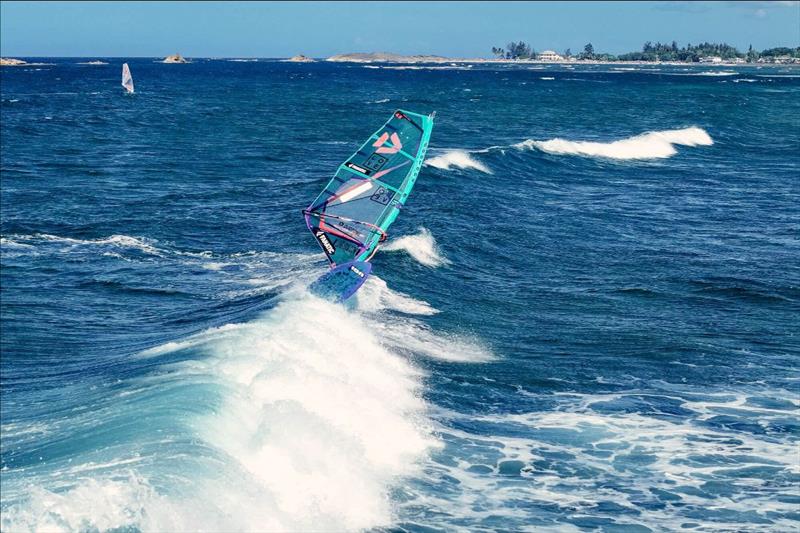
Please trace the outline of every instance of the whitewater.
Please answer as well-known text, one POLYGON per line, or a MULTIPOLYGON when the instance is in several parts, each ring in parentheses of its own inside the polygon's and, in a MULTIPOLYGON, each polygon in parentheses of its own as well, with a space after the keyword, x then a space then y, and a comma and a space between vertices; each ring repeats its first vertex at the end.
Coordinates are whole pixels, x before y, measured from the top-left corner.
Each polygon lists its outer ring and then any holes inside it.
POLYGON ((445 151, 441 154, 427 159, 424 164, 444 170, 459 169, 473 169, 486 174, 492 174, 492 170, 475 155, 496 152, 503 154, 510 148, 521 150, 535 150, 554 155, 573 155, 620 160, 642 160, 667 158, 677 154, 676 146, 712 146, 714 141, 703 128, 689 127, 680 129, 647 132, 624 139, 606 142, 571 140, 560 138, 555 138, 544 141, 529 139, 507 146, 493 146, 483 149, 468 150, 458 149, 445 151))

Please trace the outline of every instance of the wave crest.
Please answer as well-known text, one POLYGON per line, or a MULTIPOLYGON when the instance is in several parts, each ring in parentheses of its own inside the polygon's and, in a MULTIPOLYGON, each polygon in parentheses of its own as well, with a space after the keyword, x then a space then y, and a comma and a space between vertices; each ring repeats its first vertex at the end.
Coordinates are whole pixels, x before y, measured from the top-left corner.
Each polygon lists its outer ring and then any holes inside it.
POLYGON ((381 249, 385 251, 404 251, 421 264, 431 267, 437 267, 451 263, 448 259, 442 255, 435 240, 430 231, 423 227, 416 234, 403 236, 391 241, 381 249))
POLYGON ((472 157, 468 151, 462 150, 450 150, 443 154, 426 160, 424 165, 432 166, 444 170, 451 170, 451 168, 466 169, 472 169, 489 174, 493 173, 486 165, 472 157))
POLYGON ((698 127, 691 127, 682 129, 647 132, 643 134, 621 140, 609 142, 575 141, 560 138, 556 138, 544 141, 538 141, 530 139, 511 146, 520 150, 529 149, 537 149, 547 153, 559 155, 574 155, 625 160, 668 158, 677 153, 674 145, 691 146, 708 146, 713 145, 713 140, 706 131, 698 127))

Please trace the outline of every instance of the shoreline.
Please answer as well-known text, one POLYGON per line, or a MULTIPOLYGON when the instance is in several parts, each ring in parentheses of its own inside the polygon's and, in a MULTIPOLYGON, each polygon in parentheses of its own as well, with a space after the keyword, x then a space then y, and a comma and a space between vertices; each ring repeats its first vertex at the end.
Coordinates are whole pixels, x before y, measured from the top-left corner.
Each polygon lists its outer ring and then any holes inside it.
MULTIPOLYGON (((445 65, 449 64, 460 65, 470 64, 487 65, 497 64, 508 65, 526 65, 566 67, 575 66, 591 66, 600 65, 633 67, 637 66, 654 67, 664 66, 671 67, 733 68, 738 67, 800 68, 800 63, 759 63, 725 62, 712 63, 665 61, 608 61, 592 60, 550 61, 530 59, 464 58, 449 58, 438 56, 396 56, 378 57, 364 57, 360 54, 342 55, 316 58, 306 57, 302 60, 291 58, 256 57, 252 58, 232 57, 195 58, 195 60, 222 60, 256 62, 261 60, 291 63, 345 63, 362 64, 445 65)), ((58 64, 47 62, 29 62, 23 59, 3 58, 2 66, 30 67, 35 66, 52 66, 58 64)), ((93 57, 54 57, 36 57, 35 59, 95 59, 96 62, 77 62, 86 65, 98 65, 102 64, 93 57)), ((184 58, 180 61, 167 61, 162 57, 138 57, 130 59, 153 59, 160 63, 175 64, 184 64, 192 62, 184 58)), ((106 59, 127 59, 122 57, 107 57, 106 59)))
POLYGON ((505 64, 571 66, 580 65, 607 65, 630 66, 686 66, 709 67, 760 67, 764 66, 779 67, 800 67, 800 63, 762 63, 722 62, 712 63, 665 61, 621 61, 617 60, 611 61, 589 60, 559 61, 551 61, 528 59, 463 58, 433 58, 429 56, 418 59, 414 57, 385 59, 381 58, 375 58, 367 59, 355 57, 331 56, 333 57, 322 60, 327 62, 368 64, 375 63, 420 64, 464 64, 468 63, 477 64, 505 64))

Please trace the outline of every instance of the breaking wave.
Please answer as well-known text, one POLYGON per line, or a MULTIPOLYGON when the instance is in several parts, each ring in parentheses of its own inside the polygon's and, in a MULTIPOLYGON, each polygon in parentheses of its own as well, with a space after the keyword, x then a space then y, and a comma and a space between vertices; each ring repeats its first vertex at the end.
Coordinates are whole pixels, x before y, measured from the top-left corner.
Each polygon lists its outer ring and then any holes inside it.
MULTIPOLYGON (((493 360, 491 350, 470 335, 437 332, 416 317, 439 313, 430 304, 389 288, 382 279, 372 275, 357 296, 352 310, 306 294, 302 280, 317 273, 307 261, 291 277, 299 279, 274 308, 253 320, 223 325, 142 351, 134 359, 164 370, 127 381, 125 394, 114 398, 113 413, 99 409, 78 425, 91 434, 98 427, 136 424, 131 420, 166 421, 170 430, 147 429, 135 445, 114 445, 55 469, 42 478, 33 473, 24 483, 9 487, 0 525, 4 531, 144 530, 347 531, 390 526, 397 513, 389 493, 406 477, 417 476, 427 454, 443 446, 433 432, 427 404, 421 395, 424 373, 412 363, 414 356, 465 363, 493 360)), ((3 246, 67 246, 71 253, 97 253, 97 248, 132 247, 135 251, 165 257, 187 253, 155 246, 156 241, 118 235, 86 240, 40 235, 4 237, 3 246)), ((429 264, 444 264, 431 233, 422 228, 418 234, 400 238, 394 246, 429 264)), ((226 255, 225 261, 238 262, 256 259, 253 253, 226 255)), ((208 261, 215 258, 203 256, 193 260, 208 261)))
POLYGON ((492 172, 486 165, 472 157, 469 151, 461 150, 450 150, 441 155, 430 158, 425 161, 426 165, 445 170, 450 170, 451 168, 468 169, 473 169, 484 173, 491 174, 492 172))
POLYGON ((658 131, 650 132, 621 140, 609 142, 575 141, 560 138, 556 138, 544 141, 527 140, 512 146, 518 150, 537 149, 547 153, 561 155, 574 155, 625 160, 668 158, 677 153, 674 145, 691 146, 708 146, 713 145, 713 140, 705 130, 697 127, 691 127, 682 129, 658 131))
POLYGON ((382 251, 404 251, 421 264, 432 267, 438 267, 444 265, 449 264, 449 260, 442 255, 435 240, 430 231, 425 228, 420 228, 417 234, 403 236, 392 240, 386 245, 382 247, 382 251))
POLYGON ((621 160, 661 159, 671 157, 677 153, 675 146, 710 146, 714 144, 713 139, 704 129, 697 127, 648 132, 627 138, 609 142, 587 141, 577 141, 560 138, 545 140, 528 139, 518 143, 502 146, 497 145, 482 149, 468 150, 451 150, 426 160, 425 164, 442 170, 461 169, 472 169, 491 174, 491 169, 485 164, 475 158, 473 154, 488 154, 498 152, 505 154, 508 149, 525 150, 536 150, 555 155, 573 155, 621 160))
POLYGON ((182 413, 166 440, 149 453, 142 452, 102 471, 80 466, 59 472, 60 490, 51 490, 52 480, 32 480, 13 497, 18 502, 3 511, 2 530, 102 530, 131 528, 144 530, 339 531, 390 526, 395 514, 388 492, 404 477, 417 475, 428 452, 443 446, 433 433, 427 405, 420 392, 424 375, 402 354, 416 354, 450 361, 473 362, 491 359, 489 350, 469 337, 440 334, 413 318, 397 318, 389 328, 381 313, 396 311, 425 315, 437 312, 429 305, 388 289, 382 279, 372 278, 358 299, 366 314, 307 295, 288 298, 254 321, 218 328, 149 350, 145 357, 154 364, 167 364, 168 371, 130 384, 132 392, 115 402, 117 411, 141 418, 165 416, 165 396, 182 413), (169 492, 162 489, 164 475, 170 477, 169 492), (187 403, 195 407, 187 413, 176 406, 187 403), (181 363, 165 363, 188 352, 181 363), (168 466, 156 457, 170 457, 168 466))
POLYGON ((387 286, 386 282, 374 274, 372 274, 356 295, 358 310, 366 312, 378 312, 386 310, 391 310, 413 315, 433 315, 440 312, 426 302, 412 297, 408 295, 391 289, 387 286))

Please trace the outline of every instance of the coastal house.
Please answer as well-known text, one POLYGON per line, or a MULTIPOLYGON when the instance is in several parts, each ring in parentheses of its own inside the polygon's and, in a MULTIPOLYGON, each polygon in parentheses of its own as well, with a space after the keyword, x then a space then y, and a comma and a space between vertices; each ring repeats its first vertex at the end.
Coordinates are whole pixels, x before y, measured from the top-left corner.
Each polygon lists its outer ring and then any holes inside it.
POLYGON ((704 56, 706 57, 701 57, 699 61, 702 63, 710 63, 715 64, 724 62, 722 58, 718 56, 704 56))
POLYGON ((555 62, 559 61, 563 61, 563 57, 554 51, 550 50, 546 50, 541 53, 537 55, 537 59, 541 61, 551 61, 555 62))
POLYGON ((800 63, 800 58, 793 57, 788 55, 783 55, 781 56, 777 56, 773 58, 771 62, 777 64, 793 64, 800 63))

